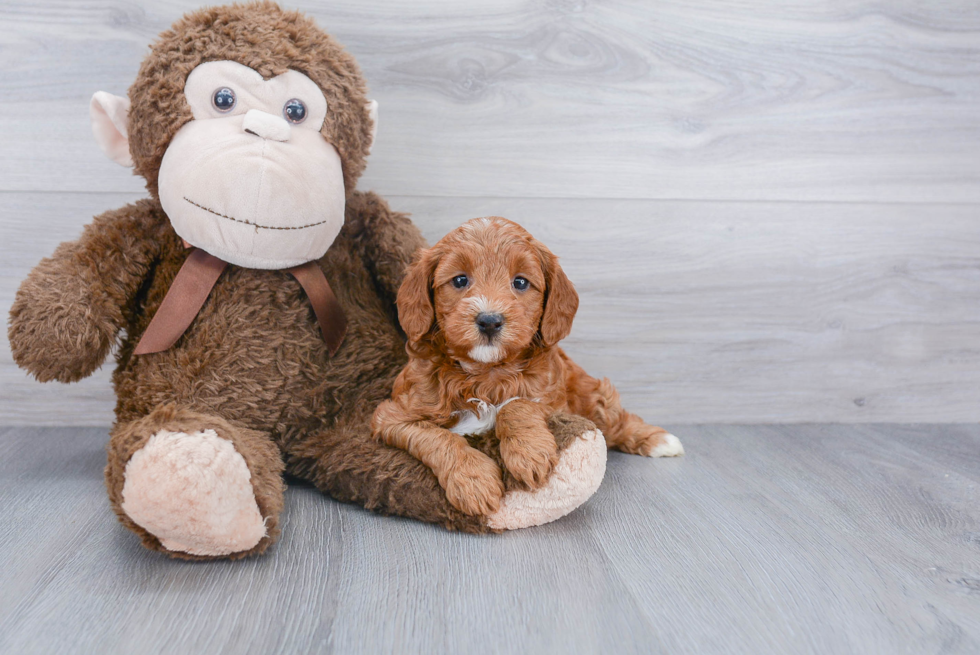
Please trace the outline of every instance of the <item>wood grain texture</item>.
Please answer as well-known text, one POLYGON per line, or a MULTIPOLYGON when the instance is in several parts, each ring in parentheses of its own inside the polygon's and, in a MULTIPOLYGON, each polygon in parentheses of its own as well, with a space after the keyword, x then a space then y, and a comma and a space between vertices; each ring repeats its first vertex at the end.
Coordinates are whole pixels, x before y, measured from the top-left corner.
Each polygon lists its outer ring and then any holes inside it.
MULTIPOLYGON (((382 108, 379 139, 361 187, 375 189, 409 212, 432 240, 472 215, 501 214, 523 222, 560 254, 583 295, 583 306, 567 348, 587 369, 615 380, 628 405, 653 422, 980 421, 980 286, 980 204, 980 11, 968 0, 923 4, 914 0, 689 2, 486 1, 480 2, 297 2, 356 55, 382 108)), ((6 314, 19 280, 60 241, 74 237, 92 215, 142 196, 142 182, 102 157, 91 137, 86 106, 95 89, 125 93, 152 38, 197 1, 75 3, 60 0, 0 5, 0 309, 6 314)), ((6 342, 0 348, 0 419, 9 424, 101 425, 112 421, 108 366, 77 386, 38 385, 13 366, 6 342)))
MULTIPOLYGON (((898 205, 444 198, 391 197, 392 207, 409 212, 431 242, 470 217, 499 214, 521 222, 556 253, 581 294, 581 308, 565 349, 592 374, 610 377, 622 392, 624 404, 654 423, 835 421, 840 422, 907 421, 958 422, 980 421, 980 223, 973 205, 898 205)), ((5 317, 20 279, 62 240, 75 237, 91 215, 126 203, 138 195, 0 193, 0 243, 7 244, 0 267, 0 310, 5 317)), ((9 425, 103 425, 111 422, 110 363, 92 378, 75 385, 37 384, 14 366, 6 342, 0 348, 0 416, 9 425)))
MULTIPOLYGON (((735 3, 689 1, 492 0, 478 3, 343 0, 287 3, 310 13, 356 55, 381 109, 380 132, 365 182, 386 195, 947 202, 980 202, 980 14, 973 0, 744 1, 735 3)), ((86 108, 94 91, 126 92, 150 41, 198 0, 84 3, 52 0, 4 2, 0 17, 0 190, 139 191, 141 183, 103 158, 92 142, 86 108)))
POLYGON ((498 536, 458 535, 406 520, 378 517, 295 486, 288 490, 282 541, 263 558, 239 562, 181 563, 145 550, 111 516, 101 479, 106 429, 5 429, 0 435, 0 645, 0 653, 381 653, 437 652, 620 653, 976 653, 980 648, 980 434, 978 426, 800 426, 688 426, 679 432, 688 455, 665 462, 612 453, 602 488, 583 508, 554 524, 498 536))

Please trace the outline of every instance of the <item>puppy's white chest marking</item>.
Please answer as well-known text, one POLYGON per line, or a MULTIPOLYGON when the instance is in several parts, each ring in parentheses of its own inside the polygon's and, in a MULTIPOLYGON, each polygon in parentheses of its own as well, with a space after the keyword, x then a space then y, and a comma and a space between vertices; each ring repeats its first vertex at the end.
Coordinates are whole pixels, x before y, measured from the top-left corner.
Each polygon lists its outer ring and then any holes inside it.
MULTIPOLYGON (((453 427, 449 428, 451 432, 462 435, 478 435, 483 434, 495 427, 497 416, 501 408, 520 397, 512 397, 498 404, 491 404, 476 398, 471 398, 466 401, 476 405, 476 411, 470 410, 463 410, 452 413, 454 416, 458 416, 459 420, 453 427)), ((537 403, 541 399, 532 399, 537 403)))

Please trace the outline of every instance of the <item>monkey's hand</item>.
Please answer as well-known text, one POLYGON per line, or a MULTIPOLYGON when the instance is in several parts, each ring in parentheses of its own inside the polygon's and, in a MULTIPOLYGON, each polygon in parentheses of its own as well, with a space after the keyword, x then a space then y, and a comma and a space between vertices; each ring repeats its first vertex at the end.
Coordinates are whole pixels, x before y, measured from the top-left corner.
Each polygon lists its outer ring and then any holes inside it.
POLYGON ((426 247, 426 243, 417 227, 412 223, 407 214, 392 211, 386 201, 373 192, 354 192, 348 202, 348 219, 358 235, 365 260, 377 283, 393 303, 415 253, 420 249, 426 247))
POLYGON ((52 256, 41 261, 21 284, 10 311, 8 337, 15 362, 41 381, 73 382, 90 375, 102 364, 109 352, 159 249, 167 223, 162 211, 149 201, 140 202, 101 215, 85 228, 79 241, 62 243, 52 256))
POLYGON ((118 329, 103 307, 106 299, 100 298, 83 271, 78 270, 72 257, 64 257, 65 244, 55 252, 54 257, 45 259, 32 271, 20 286, 10 312, 8 336, 13 357, 17 364, 31 373, 40 381, 73 382, 89 375, 100 366, 108 354, 118 329))

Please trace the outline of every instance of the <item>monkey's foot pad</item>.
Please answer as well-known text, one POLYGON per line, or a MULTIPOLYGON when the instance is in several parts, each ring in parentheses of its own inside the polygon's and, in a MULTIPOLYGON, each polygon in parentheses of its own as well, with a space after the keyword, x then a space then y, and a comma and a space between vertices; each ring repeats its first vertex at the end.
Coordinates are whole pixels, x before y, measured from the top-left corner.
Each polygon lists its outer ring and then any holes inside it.
POLYGON ((126 466, 122 508, 133 521, 158 538, 167 550, 205 556, 226 555, 251 549, 266 535, 266 528, 255 499, 246 462, 229 441, 218 436, 213 429, 189 434, 164 430, 153 435, 142 449, 135 453, 126 466))

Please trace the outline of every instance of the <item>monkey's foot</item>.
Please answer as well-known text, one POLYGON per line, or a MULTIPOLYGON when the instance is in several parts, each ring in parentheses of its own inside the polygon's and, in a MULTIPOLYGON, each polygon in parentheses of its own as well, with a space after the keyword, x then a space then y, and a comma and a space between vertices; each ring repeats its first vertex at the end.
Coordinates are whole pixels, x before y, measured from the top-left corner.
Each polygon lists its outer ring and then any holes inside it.
POLYGON ((136 523, 158 539, 167 550, 201 556, 223 556, 250 550, 267 534, 266 526, 256 501, 248 466, 231 441, 221 438, 212 428, 188 434, 163 430, 153 434, 143 448, 135 453, 126 465, 121 508, 136 523))
POLYGON ((509 530, 544 524, 561 518, 580 506, 597 490, 604 476, 607 456, 607 446, 602 434, 597 428, 584 433, 560 452, 558 462, 546 484, 535 491, 511 491, 504 496, 499 510, 488 517, 488 524, 492 529, 509 530))

